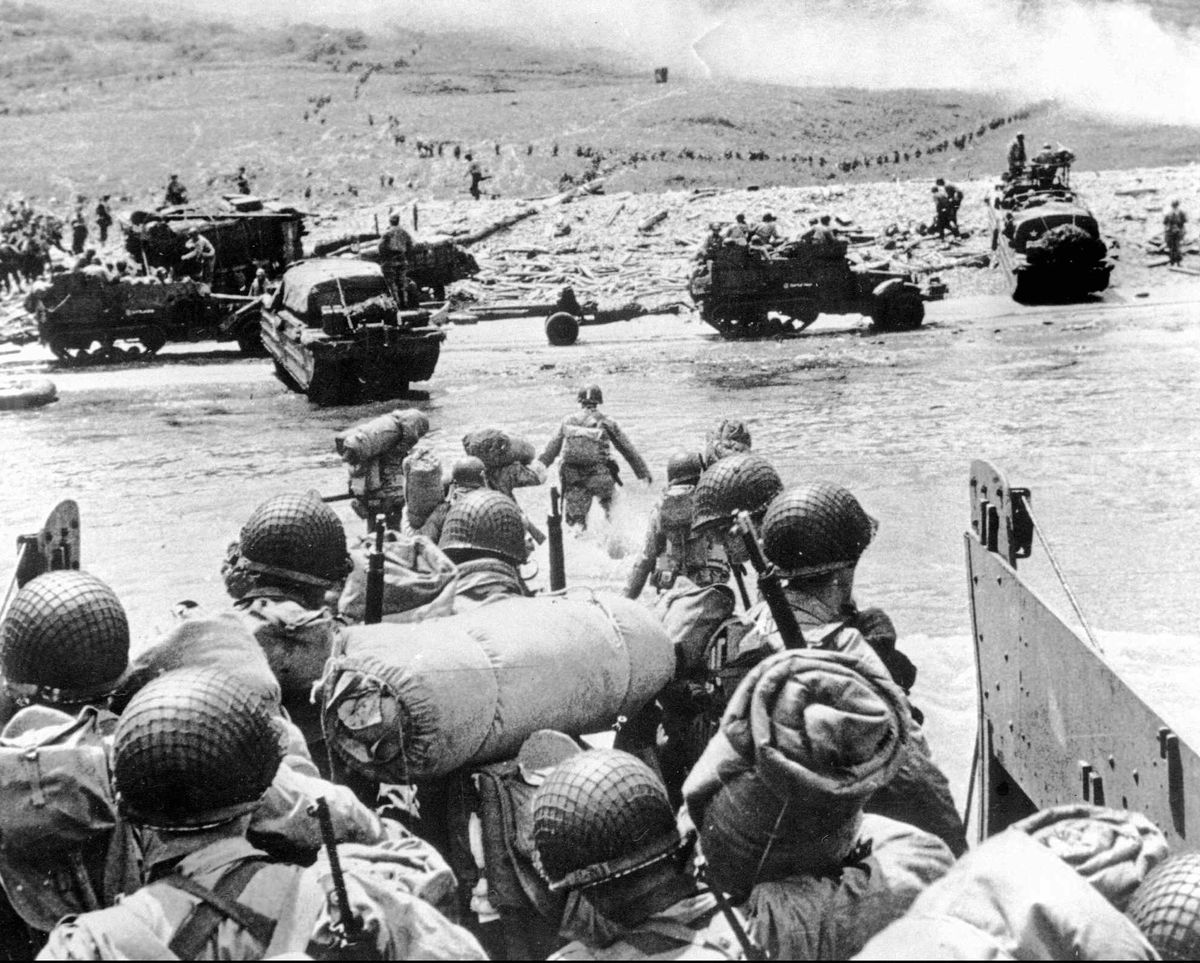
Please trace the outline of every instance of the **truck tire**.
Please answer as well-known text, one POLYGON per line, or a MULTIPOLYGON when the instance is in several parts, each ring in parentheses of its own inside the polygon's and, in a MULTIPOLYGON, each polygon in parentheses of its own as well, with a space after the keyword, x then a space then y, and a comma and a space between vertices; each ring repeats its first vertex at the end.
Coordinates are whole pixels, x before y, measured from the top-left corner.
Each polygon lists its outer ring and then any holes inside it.
POLYGON ((147 353, 152 356, 164 347, 167 341, 167 336, 161 327, 157 326, 153 326, 143 330, 139 336, 139 340, 147 353))
POLYGON ((878 299, 873 308, 871 316, 875 327, 882 331, 896 331, 917 329, 922 324, 925 311, 923 302, 917 293, 905 290, 889 292, 878 299))
POLYGON ((256 318, 255 323, 241 327, 236 338, 240 353, 246 357, 265 357, 268 353, 263 343, 261 335, 261 326, 256 318))
POLYGON ((578 318, 567 312, 560 311, 550 315, 545 322, 545 333, 550 344, 556 346, 569 346, 575 344, 578 338, 579 328, 578 318))

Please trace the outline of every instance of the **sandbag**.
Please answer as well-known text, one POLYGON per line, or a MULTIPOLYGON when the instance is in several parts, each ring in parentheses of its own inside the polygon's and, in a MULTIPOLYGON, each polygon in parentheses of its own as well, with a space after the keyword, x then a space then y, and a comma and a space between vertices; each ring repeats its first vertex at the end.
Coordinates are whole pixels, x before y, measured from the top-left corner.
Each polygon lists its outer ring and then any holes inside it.
POLYGON ((402 443, 411 448, 428 430, 428 419, 418 409, 398 409, 352 427, 337 439, 339 453, 345 462, 351 466, 362 464, 395 448, 402 443))
POLYGON ((670 638, 651 612, 634 601, 607 594, 502 599, 466 613, 410 626, 384 624, 343 629, 321 684, 324 729, 329 744, 350 769, 369 778, 398 784, 436 779, 464 765, 480 765, 513 757, 530 734, 539 729, 554 729, 573 735, 605 730, 620 716, 631 717, 671 679, 676 661, 670 638))
POLYGON ((401 464, 403 469, 406 506, 410 521, 416 527, 420 527, 446 495, 442 480, 442 465, 436 454, 423 443, 412 450, 401 464))
MULTIPOLYGON (((385 622, 412 622, 451 615, 458 582, 458 569, 431 540, 421 535, 408 537, 389 531, 385 536, 384 560, 383 618, 385 622)), ((349 551, 353 567, 344 586, 338 605, 338 613, 348 621, 361 621, 365 616, 366 589, 369 553, 375 539, 367 536, 349 551)))

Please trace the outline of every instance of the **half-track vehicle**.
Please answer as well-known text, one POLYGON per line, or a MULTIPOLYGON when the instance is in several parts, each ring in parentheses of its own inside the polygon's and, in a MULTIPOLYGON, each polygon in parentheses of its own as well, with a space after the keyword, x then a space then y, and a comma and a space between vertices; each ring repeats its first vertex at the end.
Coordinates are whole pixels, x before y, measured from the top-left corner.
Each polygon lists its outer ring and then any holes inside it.
POLYGON ((426 381, 433 376, 446 335, 438 326, 449 312, 445 305, 437 310, 399 310, 379 264, 348 258, 324 258, 297 262, 285 272, 278 286, 261 300, 261 341, 274 362, 276 376, 291 389, 303 393, 317 405, 349 404, 360 400, 395 398, 408 395, 410 383, 426 381))
POLYGON ((303 257, 304 214, 294 208, 270 204, 258 198, 245 195, 230 195, 221 209, 203 210, 194 206, 183 206, 153 211, 134 211, 125 230, 126 248, 134 262, 150 273, 160 266, 175 275, 199 275, 200 267, 195 260, 185 260, 189 232, 194 228, 213 245, 216 257, 211 284, 214 293, 243 295, 259 267, 265 268, 269 276, 276 277, 289 264, 303 257))
POLYGON ((987 204, 992 231, 992 246, 1008 281, 1013 299, 1022 302, 1058 302, 1078 300, 1107 289, 1114 266, 1096 219, 1082 197, 1070 187, 1070 168, 1075 156, 1068 150, 1056 151, 1053 162, 1032 164, 1027 171, 1002 183, 987 204))
POLYGON ((689 282, 689 293, 702 319, 727 339, 765 337, 795 333, 814 323, 820 314, 859 314, 869 317, 877 329, 890 331, 916 329, 924 321, 924 301, 943 297, 946 289, 936 278, 923 288, 912 273, 867 269, 852 263, 845 255, 844 246, 824 247, 804 241, 793 241, 772 250, 729 242, 716 248, 695 269, 689 282))
POLYGON ((243 299, 214 297, 208 286, 187 278, 172 281, 151 277, 110 278, 101 268, 89 268, 54 275, 50 280, 38 283, 25 298, 25 308, 36 320, 39 340, 63 363, 116 362, 155 355, 167 342, 192 342, 204 340, 236 340, 243 354, 262 355, 257 316, 241 310, 243 299))

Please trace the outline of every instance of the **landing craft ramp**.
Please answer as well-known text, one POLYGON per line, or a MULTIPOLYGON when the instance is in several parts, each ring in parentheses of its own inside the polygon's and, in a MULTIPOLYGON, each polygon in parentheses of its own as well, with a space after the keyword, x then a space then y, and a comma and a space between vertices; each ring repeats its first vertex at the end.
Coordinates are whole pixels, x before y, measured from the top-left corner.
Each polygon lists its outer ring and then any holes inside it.
POLYGON ((1036 528, 1029 509, 1029 492, 1009 486, 1003 475, 987 462, 975 461, 970 468, 971 526, 965 537, 979 704, 979 727, 977 740, 978 810, 971 814, 983 839, 1039 809, 1063 803, 1085 802, 1142 812, 1162 829, 1174 846, 1200 836, 1200 759, 1193 747, 1200 746, 1200 734, 1175 728, 1123 681, 1119 673, 1090 642, 1080 637, 1020 578, 1017 560, 1029 557, 1036 528))

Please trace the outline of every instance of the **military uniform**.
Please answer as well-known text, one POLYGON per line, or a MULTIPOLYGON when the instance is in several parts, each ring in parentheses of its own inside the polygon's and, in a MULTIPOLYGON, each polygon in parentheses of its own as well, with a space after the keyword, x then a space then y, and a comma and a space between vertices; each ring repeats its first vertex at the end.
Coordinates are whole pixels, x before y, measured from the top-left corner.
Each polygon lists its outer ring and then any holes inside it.
MULTIPOLYGON (((116 729, 113 753, 113 781, 123 815, 143 827, 146 885, 115 906, 64 919, 52 933, 41 959, 255 959, 300 951, 317 958, 347 951, 339 932, 342 920, 328 865, 322 857, 309 869, 270 858, 245 838, 247 822, 274 778, 282 757, 279 729, 268 705, 253 688, 218 670, 175 670, 153 680, 133 697, 116 729)), ((361 927, 361 941, 352 945, 358 958, 484 958, 476 942, 419 897, 429 894, 430 873, 445 862, 423 857, 421 844, 407 836, 379 846, 340 846, 346 897, 361 927)), ((452 886, 444 870, 441 890, 452 886)))
POLYGON ((607 515, 610 509, 616 485, 616 464, 610 458, 610 446, 616 448, 629 464, 638 478, 649 482, 651 475, 645 462, 615 421, 593 407, 565 417, 555 435, 538 458, 548 468, 562 454, 560 471, 566 523, 586 528, 587 520, 594 499, 598 500, 607 515))
POLYGON ((465 493, 451 508, 445 520, 439 546, 458 567, 459 577, 455 598, 455 612, 468 611, 492 598, 530 595, 517 569, 528 557, 524 517, 516 503, 509 497, 487 488, 465 493))
POLYGON ((609 946, 603 947, 590 946, 576 939, 548 958, 554 960, 741 960, 746 958, 729 923, 718 909, 715 898, 708 892, 684 900, 650 917, 609 946))
POLYGON ((197 233, 189 240, 187 253, 183 254, 182 259, 195 261, 200 273, 199 280, 207 284, 211 284, 213 280, 217 255, 215 247, 204 235, 197 233))
POLYGON ((1176 201, 1164 217, 1165 239, 1170 263, 1174 265, 1182 263, 1182 256, 1181 247, 1184 235, 1187 216, 1176 201))
POLYGON ((694 485, 671 485, 653 510, 642 551, 635 563, 626 584, 625 595, 629 598, 638 598, 648 580, 661 592, 669 590, 682 575, 699 587, 728 582, 730 575, 729 563, 724 551, 711 537, 691 533, 694 485))
POLYGON ((380 238, 378 251, 386 277, 393 290, 398 305, 403 308, 407 306, 407 271, 413 245, 411 236, 396 220, 380 238))
POLYGON ((1008 150, 1007 160, 1010 174, 1015 177, 1023 173, 1026 165, 1026 150, 1023 138, 1015 138, 1011 143, 1008 150))

